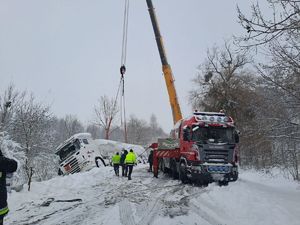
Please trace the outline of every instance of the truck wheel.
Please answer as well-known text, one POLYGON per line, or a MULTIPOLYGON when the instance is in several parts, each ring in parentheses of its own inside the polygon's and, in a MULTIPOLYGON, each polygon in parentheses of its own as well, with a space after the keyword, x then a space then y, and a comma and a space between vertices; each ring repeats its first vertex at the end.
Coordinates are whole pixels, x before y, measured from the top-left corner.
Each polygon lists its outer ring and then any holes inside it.
POLYGON ((96 157, 95 160, 96 165, 98 168, 102 166, 103 165, 106 166, 105 162, 104 161, 101 157, 96 157), (102 165, 101 164, 102 162, 102 165))
MULTIPOLYGON (((238 177, 238 173, 239 174, 237 169, 236 169, 229 174, 231 176, 229 178, 231 179, 229 181, 233 182, 237 181, 238 177)), ((236 167, 237 168, 235 165, 234 169, 236 167)))
POLYGON ((182 182, 183 183, 185 184, 189 182, 189 180, 186 174, 186 164, 183 162, 180 163, 179 174, 179 178, 182 182))
POLYGON ((63 175, 63 171, 62 173, 61 169, 58 169, 58 174, 59 176, 63 175))
POLYGON ((228 185, 228 181, 218 181, 219 186, 227 186, 228 185))
POLYGON ((171 169, 170 173, 172 178, 174 179, 178 179, 178 175, 176 166, 176 162, 173 161, 171 164, 171 169))
POLYGON ((161 167, 161 171, 164 173, 168 172, 167 171, 166 166, 165 168, 165 164, 163 158, 160 162, 161 167))
POLYGON ((238 172, 234 172, 232 175, 233 180, 231 181, 237 181, 238 177, 238 172))

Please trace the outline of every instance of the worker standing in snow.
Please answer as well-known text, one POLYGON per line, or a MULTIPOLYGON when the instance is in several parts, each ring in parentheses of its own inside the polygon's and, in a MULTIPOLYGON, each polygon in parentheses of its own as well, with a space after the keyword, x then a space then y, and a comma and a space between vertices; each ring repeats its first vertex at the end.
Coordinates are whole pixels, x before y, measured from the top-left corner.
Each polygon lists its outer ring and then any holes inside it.
POLYGON ((124 149, 122 154, 121 156, 120 163, 122 167, 122 176, 127 176, 127 167, 125 163, 125 159, 127 154, 128 154, 128 151, 124 149))
POLYGON ((136 163, 136 156, 132 149, 131 148, 128 154, 127 154, 125 159, 125 163, 128 169, 128 180, 131 180, 131 176, 133 169, 133 167, 136 163))
POLYGON ((1 150, 0 151, 0 225, 3 225, 3 219, 4 217, 8 212, 9 211, 7 203, 7 198, 6 179, 6 173, 12 173, 16 171, 17 169, 17 163, 15 160, 7 158, 3 156, 1 150))
POLYGON ((153 150, 151 150, 148 158, 149 168, 148 172, 152 172, 153 158, 153 150))
POLYGON ((119 152, 118 152, 112 157, 112 161, 114 168, 114 169, 116 176, 119 176, 119 170, 121 155, 120 157, 119 152))

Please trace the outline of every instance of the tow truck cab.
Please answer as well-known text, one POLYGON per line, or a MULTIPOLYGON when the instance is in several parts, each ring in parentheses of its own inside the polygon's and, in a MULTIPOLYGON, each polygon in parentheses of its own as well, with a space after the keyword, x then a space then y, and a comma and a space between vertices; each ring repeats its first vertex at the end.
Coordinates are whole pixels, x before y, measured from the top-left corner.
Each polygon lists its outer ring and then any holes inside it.
POLYGON ((236 180, 238 176, 238 170, 237 166, 238 158, 238 148, 237 144, 239 140, 238 132, 235 127, 233 119, 223 113, 207 112, 195 112, 193 117, 187 120, 182 120, 181 127, 182 134, 179 134, 180 140, 180 147, 181 157, 180 161, 185 163, 180 164, 185 168, 180 168, 185 171, 187 177, 196 180, 203 180, 207 182, 219 180, 227 182, 236 180))

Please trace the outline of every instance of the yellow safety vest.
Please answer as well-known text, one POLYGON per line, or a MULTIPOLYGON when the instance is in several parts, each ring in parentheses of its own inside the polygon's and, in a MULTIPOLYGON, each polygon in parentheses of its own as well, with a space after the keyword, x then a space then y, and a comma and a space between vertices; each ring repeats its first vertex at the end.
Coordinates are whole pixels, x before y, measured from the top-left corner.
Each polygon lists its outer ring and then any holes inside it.
POLYGON ((8 207, 7 206, 4 208, 0 209, 0 216, 6 215, 9 211, 8 207))
POLYGON ((120 164, 120 162, 121 156, 119 155, 114 155, 112 158, 113 165, 114 164, 120 164))
POLYGON ((136 157, 134 153, 133 152, 129 152, 126 156, 125 160, 125 164, 135 164, 136 162, 136 157))

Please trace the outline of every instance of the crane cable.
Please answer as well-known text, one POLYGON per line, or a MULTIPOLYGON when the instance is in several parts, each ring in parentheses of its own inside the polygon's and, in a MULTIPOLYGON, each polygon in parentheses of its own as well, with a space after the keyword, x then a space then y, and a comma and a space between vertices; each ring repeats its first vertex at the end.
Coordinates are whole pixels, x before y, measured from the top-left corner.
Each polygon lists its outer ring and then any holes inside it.
POLYGON ((119 87, 118 89, 116 98, 115 103, 115 105, 121 88, 120 102, 121 116, 121 126, 124 126, 124 139, 127 144, 127 135, 126 116, 125 97, 125 84, 124 75, 126 71, 126 67, 127 45, 128 22, 129 12, 129 0, 125 0, 124 14, 123 25, 123 30, 122 47, 121 62, 120 73, 121 75, 119 87))

